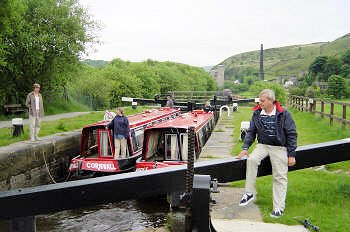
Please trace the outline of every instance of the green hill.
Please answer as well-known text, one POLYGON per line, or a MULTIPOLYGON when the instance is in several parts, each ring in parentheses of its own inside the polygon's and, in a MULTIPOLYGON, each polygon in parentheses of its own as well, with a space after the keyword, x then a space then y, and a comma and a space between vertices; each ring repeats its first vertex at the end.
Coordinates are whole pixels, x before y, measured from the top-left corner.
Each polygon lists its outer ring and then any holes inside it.
MULTIPOLYGON (((284 75, 301 77, 317 56, 338 56, 343 54, 348 49, 350 49, 350 33, 331 42, 321 42, 309 44, 288 46, 284 47, 274 48, 264 50, 264 65, 265 79, 270 79, 274 77, 284 75)), ((228 58, 219 64, 225 64, 225 79, 230 80, 239 79, 246 76, 257 76, 259 68, 259 50, 238 54, 228 58)))

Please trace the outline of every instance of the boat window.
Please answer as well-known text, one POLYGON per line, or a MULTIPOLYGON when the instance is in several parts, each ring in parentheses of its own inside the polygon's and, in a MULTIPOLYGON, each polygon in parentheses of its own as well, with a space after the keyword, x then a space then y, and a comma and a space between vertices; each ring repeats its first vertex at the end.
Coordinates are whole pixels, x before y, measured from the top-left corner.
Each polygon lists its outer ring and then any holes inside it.
POLYGON ((181 133, 180 135, 182 143, 182 160, 188 160, 188 134, 186 133, 181 133))
POLYGON ((203 147, 204 143, 204 140, 203 127, 198 131, 198 135, 199 143, 200 147, 203 147))
POLYGON ((133 144, 131 144, 133 151, 137 151, 137 142, 135 132, 134 130, 131 130, 131 143, 133 144))
POLYGON ((141 149, 143 144, 144 135, 144 131, 142 130, 138 130, 136 131, 135 132, 136 141, 137 145, 137 149, 134 151, 141 149))
POLYGON ((164 153, 164 142, 161 138, 160 140, 160 131, 151 131, 153 132, 149 134, 148 137, 147 147, 145 148, 144 148, 147 153, 146 152, 145 159, 148 160, 154 160, 158 158, 155 156, 163 157, 164 153))
POLYGON ((111 152, 110 140, 109 135, 107 130, 98 130, 99 136, 99 155, 102 156, 113 157, 112 150, 111 152))
POLYGON ((176 134, 165 134, 165 150, 166 160, 179 160, 179 149, 178 145, 177 136, 176 134))

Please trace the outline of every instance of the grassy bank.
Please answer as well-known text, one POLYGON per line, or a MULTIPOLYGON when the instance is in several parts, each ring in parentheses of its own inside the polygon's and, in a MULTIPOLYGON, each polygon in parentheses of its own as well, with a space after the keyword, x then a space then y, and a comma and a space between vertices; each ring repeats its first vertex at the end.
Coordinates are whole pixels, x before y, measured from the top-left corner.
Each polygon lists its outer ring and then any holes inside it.
MULTIPOLYGON (((79 129, 86 125, 99 121, 103 120, 104 111, 99 111, 97 112, 92 112, 88 114, 76 117, 70 118, 61 119, 56 121, 49 121, 41 123, 41 129, 39 135, 41 137, 58 133, 68 131, 79 129)), ((24 125, 24 134, 18 137, 12 137, 12 128, 0 128, 0 146, 5 146, 15 142, 21 141, 29 139, 29 132, 28 125, 24 125)), ((138 107, 137 109, 133 109, 130 107, 125 107, 125 114, 127 115, 134 114, 142 112, 149 107, 138 107)))
MULTIPOLYGON (((350 171, 350 161, 327 165, 327 170, 342 170, 342 172, 336 174, 323 171, 317 171, 309 169, 291 172, 287 175, 289 176, 287 203, 286 213, 283 217, 277 220, 269 218, 269 214, 272 209, 272 176, 258 178, 257 183, 258 198, 257 203, 264 217, 264 221, 288 224, 298 224, 294 217, 299 217, 303 219, 308 218, 315 224, 321 227, 321 231, 334 231, 343 232, 348 231, 348 226, 350 223, 350 203, 349 199, 350 193, 350 176, 344 173, 350 171)), ((348 128, 344 129, 337 123, 330 127, 328 120, 322 119, 318 116, 308 113, 303 113, 295 110, 291 110, 292 114, 297 126, 298 136, 298 146, 302 145, 311 144, 350 137, 350 131, 348 128)), ((234 112, 234 141, 235 145, 232 153, 236 155, 240 152, 242 143, 238 140, 240 131, 240 121, 249 121, 251 117, 251 109, 247 107, 240 107, 238 112, 234 112)), ((233 182, 232 186, 239 187, 244 187, 244 180, 237 182, 233 182)))

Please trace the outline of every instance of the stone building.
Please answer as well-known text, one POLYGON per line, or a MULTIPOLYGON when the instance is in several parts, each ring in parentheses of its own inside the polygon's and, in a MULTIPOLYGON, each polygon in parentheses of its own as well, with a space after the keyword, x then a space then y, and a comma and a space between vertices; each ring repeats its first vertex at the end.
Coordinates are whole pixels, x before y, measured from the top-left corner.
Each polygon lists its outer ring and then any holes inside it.
POLYGON ((223 64, 219 64, 221 65, 218 65, 210 71, 210 75, 216 80, 218 87, 219 88, 223 88, 224 86, 224 76, 225 66, 223 64))

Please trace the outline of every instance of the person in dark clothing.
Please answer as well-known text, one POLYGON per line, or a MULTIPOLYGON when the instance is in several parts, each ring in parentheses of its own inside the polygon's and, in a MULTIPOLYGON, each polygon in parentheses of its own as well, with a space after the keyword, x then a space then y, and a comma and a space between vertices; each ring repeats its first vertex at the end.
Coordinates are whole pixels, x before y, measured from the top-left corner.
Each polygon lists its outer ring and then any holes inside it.
POLYGON ((129 122, 126 116, 124 116, 124 112, 123 108, 118 107, 116 111, 116 115, 112 121, 106 126, 106 128, 111 129, 113 129, 114 138, 115 150, 114 158, 117 159, 118 157, 122 158, 126 158, 127 140, 129 136, 130 129, 129 126, 129 122))
POLYGON ((167 99, 166 106, 169 107, 174 107, 174 103, 173 98, 169 95, 168 94, 167 99))
POLYGON ((203 109, 206 113, 207 112, 212 111, 212 108, 210 104, 210 101, 207 101, 204 106, 203 109))
POLYGON ((239 159, 248 155, 247 164, 245 193, 242 198, 239 205, 244 206, 248 204, 254 200, 256 194, 255 185, 258 167, 262 159, 269 156, 271 161, 273 180, 273 210, 270 216, 277 218, 283 215, 285 208, 285 202, 287 190, 287 181, 288 166, 293 166, 296 162, 295 158, 297 145, 297 134, 295 124, 290 112, 280 106, 279 102, 275 101, 275 95, 273 91, 269 89, 264 89, 259 95, 259 104, 254 109, 253 115, 242 147, 243 149, 237 157, 239 159), (250 155, 248 149, 254 141, 257 135, 258 144, 250 155))

